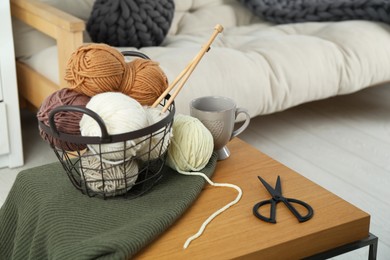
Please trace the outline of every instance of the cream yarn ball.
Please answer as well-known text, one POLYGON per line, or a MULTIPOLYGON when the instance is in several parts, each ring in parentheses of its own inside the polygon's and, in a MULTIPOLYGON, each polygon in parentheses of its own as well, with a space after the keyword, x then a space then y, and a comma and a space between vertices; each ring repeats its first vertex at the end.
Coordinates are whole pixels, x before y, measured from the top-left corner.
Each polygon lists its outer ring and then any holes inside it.
MULTIPOLYGON (((145 128, 148 124, 147 114, 141 104, 134 99, 120 92, 105 92, 94 96, 93 96, 86 106, 87 108, 92 110, 98 114, 103 120, 106 126, 108 134, 113 135, 129 132, 145 128)), ((110 160, 115 161, 126 159, 136 156, 137 152, 143 147, 140 139, 135 139, 116 143, 102 144, 99 150, 99 145, 87 145, 96 154, 102 154, 102 157, 110 163, 110 160)), ((82 136, 101 136, 101 130, 97 122, 91 117, 85 114, 80 121, 80 130, 82 136)))
POLYGON ((203 125, 199 119, 186 115, 179 114, 174 118, 173 129, 173 136, 171 139, 171 144, 168 149, 168 154, 167 163, 169 167, 180 172, 194 171, 198 171, 204 168, 209 161, 212 155, 214 147, 213 137, 209 130, 203 125))
MULTIPOLYGON (((152 134, 151 138, 148 138, 145 142, 147 143, 143 147, 142 151, 139 153, 141 154, 140 159, 143 161, 153 160, 158 158, 166 152, 168 148, 172 134, 172 128, 168 129, 169 128, 165 127, 160 129, 152 134)), ((170 113, 167 111, 162 114, 162 108, 156 107, 157 108, 149 107, 144 107, 148 118, 149 125, 152 125, 164 119, 170 113)))
POLYGON ((101 163, 99 157, 88 150, 81 158, 81 162, 80 171, 82 180, 90 190, 99 194, 103 194, 108 197, 113 196, 122 195, 131 189, 134 185, 138 176, 138 166, 135 160, 131 160, 118 165, 114 165, 106 163, 101 163))
POLYGON ((171 144, 168 149, 168 155, 167 162, 168 166, 182 174, 192 176, 199 176, 205 179, 210 185, 220 187, 227 187, 235 189, 238 193, 235 199, 210 215, 203 223, 199 229, 198 232, 188 238, 183 245, 184 249, 188 248, 191 242, 202 235, 207 225, 220 214, 239 201, 242 196, 242 190, 237 185, 226 183, 215 183, 208 178, 204 173, 200 172, 208 163, 213 153, 214 144, 212 135, 208 129, 203 125, 199 119, 190 116, 180 115, 176 115, 173 125, 173 136, 171 140, 171 144))
POLYGON ((201 226, 198 232, 188 238, 184 244, 184 249, 188 247, 191 242, 202 235, 206 227, 213 219, 233 205, 237 203, 241 199, 242 191, 239 187, 233 184, 225 183, 215 183, 208 178, 204 173, 200 172, 208 163, 213 153, 214 144, 212 135, 208 129, 203 125, 199 119, 190 116, 180 115, 176 115, 173 125, 173 136, 171 140, 171 144, 168 149, 168 155, 167 162, 168 166, 182 174, 192 176, 199 176, 205 179, 212 186, 233 188, 239 192, 235 199, 218 210, 208 217, 201 226))

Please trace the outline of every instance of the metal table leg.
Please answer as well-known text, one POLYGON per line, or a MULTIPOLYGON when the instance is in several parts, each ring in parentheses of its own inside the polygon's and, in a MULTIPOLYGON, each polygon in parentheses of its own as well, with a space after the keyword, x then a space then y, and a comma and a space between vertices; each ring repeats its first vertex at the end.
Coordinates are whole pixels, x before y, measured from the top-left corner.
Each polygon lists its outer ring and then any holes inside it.
POLYGON ((326 259, 339 255, 358 249, 367 246, 369 246, 369 254, 368 259, 371 260, 376 260, 377 256, 378 241, 378 237, 370 233, 369 232, 369 236, 367 238, 338 247, 318 254, 305 258, 303 259, 306 260, 319 260, 326 259))

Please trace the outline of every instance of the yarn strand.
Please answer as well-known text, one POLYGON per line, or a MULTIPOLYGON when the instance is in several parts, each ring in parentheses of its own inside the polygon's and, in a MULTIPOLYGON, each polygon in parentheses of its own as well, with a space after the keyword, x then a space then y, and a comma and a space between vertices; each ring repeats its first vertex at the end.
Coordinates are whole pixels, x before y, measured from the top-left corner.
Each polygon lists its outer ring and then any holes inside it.
MULTIPOLYGON (((184 171, 180 169, 176 166, 176 171, 184 175, 193 176, 198 176, 202 177, 211 185, 217 187, 227 187, 235 189, 238 191, 238 195, 234 200, 227 204, 223 207, 216 211, 205 220, 202 224, 197 233, 189 237, 184 244, 183 249, 186 249, 192 241, 201 236, 209 223, 216 217, 220 214, 225 211, 232 206, 239 202, 242 196, 242 192, 241 188, 236 185, 228 183, 216 183, 210 180, 204 173, 200 172, 199 168, 203 168, 203 164, 201 167, 197 168, 192 167, 189 163, 184 160, 183 159, 183 163, 187 165, 185 166, 193 172, 184 171)), ((180 145, 172 138, 171 143, 176 148, 179 153, 179 155, 183 157, 184 155, 183 151, 180 149, 180 145)))
POLYGON ((216 183, 211 181, 204 173, 198 172, 191 172, 193 173, 180 171, 179 172, 186 175, 200 176, 204 178, 210 185, 217 187, 229 187, 237 190, 238 194, 236 198, 232 201, 216 211, 207 218, 202 224, 197 233, 196 233, 188 238, 184 244, 183 248, 185 249, 188 248, 189 244, 194 240, 201 236, 206 228, 207 225, 216 217, 220 214, 222 213, 232 206, 239 202, 242 196, 242 192, 241 188, 236 185, 228 183, 216 183))

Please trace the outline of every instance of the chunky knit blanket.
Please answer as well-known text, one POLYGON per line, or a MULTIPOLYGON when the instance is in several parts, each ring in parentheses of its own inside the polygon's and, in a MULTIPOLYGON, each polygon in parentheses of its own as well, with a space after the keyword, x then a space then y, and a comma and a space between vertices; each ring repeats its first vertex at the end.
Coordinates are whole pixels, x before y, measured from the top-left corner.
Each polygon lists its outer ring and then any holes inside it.
POLYGON ((331 21, 354 20, 369 20, 390 23, 390 0, 239 0, 245 5, 251 9, 254 14, 274 23, 289 23, 315 21, 331 21))
MULTIPOLYGON (((187 208, 197 197, 204 185, 204 179, 198 176, 184 176, 168 168, 164 169, 164 177, 151 191, 140 197, 130 200, 120 197, 106 200, 85 196, 73 187, 59 163, 55 163, 23 171, 19 173, 6 201, 0 210, 0 259, 73 259, 126 259, 132 256, 170 226, 187 208)), ((209 176, 213 174, 216 164, 216 155, 214 154, 202 172, 209 176)))

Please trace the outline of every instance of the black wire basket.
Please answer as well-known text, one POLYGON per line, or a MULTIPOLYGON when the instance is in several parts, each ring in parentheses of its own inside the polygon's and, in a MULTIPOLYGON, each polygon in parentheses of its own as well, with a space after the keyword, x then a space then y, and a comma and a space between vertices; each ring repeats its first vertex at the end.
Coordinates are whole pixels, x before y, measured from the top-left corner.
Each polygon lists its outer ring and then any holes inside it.
MULTIPOLYGON (((174 101, 168 108, 165 116, 159 121, 145 128, 130 132, 113 135, 108 134, 106 126, 100 116, 90 109, 80 106, 59 106, 53 109, 49 114, 49 126, 42 121, 38 121, 40 128, 50 137, 58 140, 62 142, 69 142, 86 148, 81 150, 69 151, 57 146, 50 142, 50 145, 66 172, 70 180, 75 187, 83 193, 91 197, 95 196, 105 198, 120 196, 124 196, 128 198, 134 198, 139 196, 150 190, 162 177, 164 167, 170 142, 171 130, 175 112, 175 106, 174 101), (101 136, 90 136, 72 135, 58 131, 54 118, 57 113, 68 111, 78 112, 90 116, 96 121, 100 128, 101 132, 101 136), (123 154, 123 158, 115 161, 104 159, 110 157, 110 153, 123 154), (116 144, 117 149, 106 151, 102 148, 108 144, 116 144), (141 145, 144 149, 139 150, 135 156, 128 156, 132 150, 140 147, 141 145)), ((159 105, 163 107, 169 98, 169 94, 159 105)))
MULTIPOLYGON (((175 112, 175 105, 173 101, 163 118, 159 121, 142 129, 125 133, 112 135, 108 134, 107 128, 103 120, 97 113, 83 106, 58 106, 49 113, 49 124, 38 120, 39 127, 47 136, 47 140, 67 174, 72 184, 83 193, 91 197, 101 197, 105 199, 110 197, 123 196, 130 198, 138 197, 148 191, 161 179, 167 155, 167 151, 170 143, 171 130, 175 112), (69 112, 85 114, 94 119, 99 126, 102 136, 84 136, 64 133, 58 130, 55 121, 56 114, 69 112), (115 144, 115 149, 106 150, 102 148, 111 144, 115 144), (70 143, 72 146, 55 145, 59 143, 70 143), (144 147, 135 154, 134 150, 140 147, 144 147), (117 158, 118 153, 124 157, 117 158), (68 151, 70 146, 73 151, 68 151), (114 153, 116 156, 109 156, 114 153)), ((133 56, 145 59, 151 59, 146 55, 136 51, 122 51, 123 56, 133 56)), ((164 107, 170 96, 168 94, 159 105, 164 107)))

